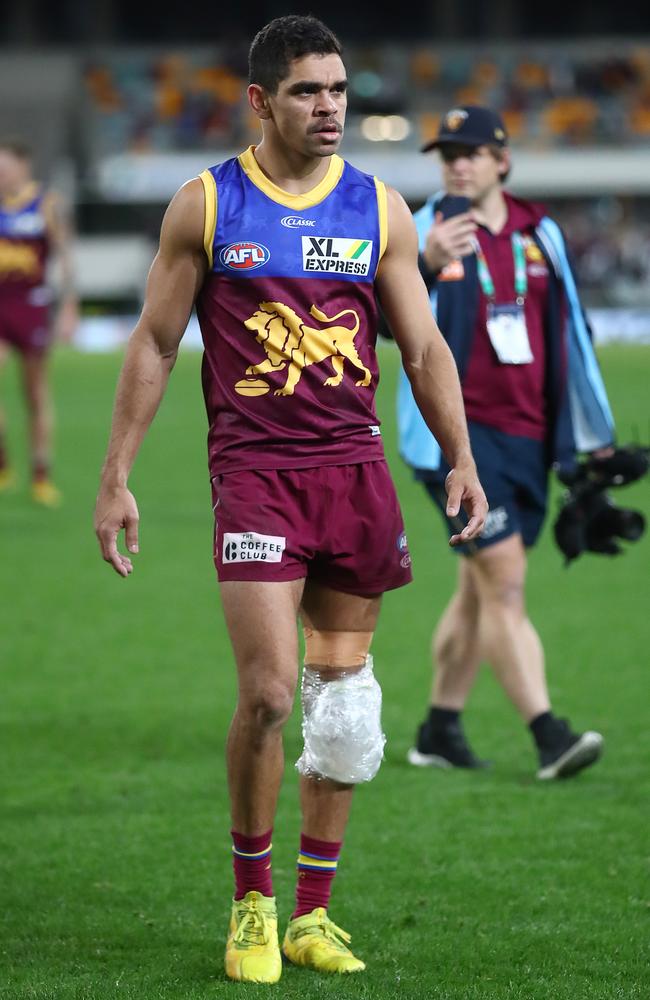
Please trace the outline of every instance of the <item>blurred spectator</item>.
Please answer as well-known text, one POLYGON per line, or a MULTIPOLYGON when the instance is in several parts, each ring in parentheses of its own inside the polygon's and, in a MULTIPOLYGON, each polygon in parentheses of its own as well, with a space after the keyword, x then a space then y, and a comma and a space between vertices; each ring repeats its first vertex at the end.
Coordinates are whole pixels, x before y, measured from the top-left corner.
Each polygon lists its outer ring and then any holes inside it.
MULTIPOLYGON (((402 113, 413 122, 412 142, 424 141, 436 133, 441 113, 452 103, 500 106, 512 143, 517 149, 590 146, 629 147, 644 145, 650 136, 650 46, 630 39, 613 45, 605 42, 493 45, 487 52, 471 45, 420 45, 412 47, 385 42, 349 47, 349 141, 360 132, 354 128, 364 114, 402 113)), ((222 41, 220 48, 110 53, 82 70, 87 112, 81 145, 92 165, 113 153, 238 148, 257 141, 260 128, 246 101, 247 72, 246 53, 235 41, 222 41)), ((649 228, 650 212, 644 202, 619 201, 623 207, 621 219, 602 219, 595 199, 554 205, 554 214, 565 226, 575 257, 579 279, 589 304, 616 304, 650 300, 649 228)))
POLYGON ((543 127, 554 136, 561 138, 573 144, 585 144, 595 138, 595 128, 599 113, 597 105, 588 97, 560 97, 552 100, 545 108, 543 112, 543 127))
POLYGON ((237 144, 248 139, 247 114, 245 105, 246 79, 224 59, 195 56, 191 53, 166 53, 156 56, 129 56, 128 60, 115 56, 101 64, 92 65, 85 71, 84 78, 89 105, 88 128, 91 134, 91 156, 117 152, 200 148, 237 144))
MULTIPOLYGON (((547 144, 633 143, 650 135, 650 49, 630 42, 614 54, 601 46, 519 44, 516 49, 496 46, 487 56, 468 46, 441 49, 423 46, 414 50, 390 44, 352 47, 350 54, 350 112, 359 114, 404 112, 416 118, 423 112, 439 112, 452 102, 499 104, 508 120, 513 139, 522 146, 543 140, 547 144)), ((138 148, 203 148, 216 145, 233 146, 256 139, 257 123, 251 130, 245 102, 246 70, 235 48, 198 55, 193 51, 118 57, 88 67, 83 78, 92 113, 114 121, 98 140, 102 153, 138 148)))
POLYGON ((630 198, 596 198, 569 202, 557 201, 553 203, 553 212, 564 230, 572 253, 579 283, 582 287, 587 305, 640 306, 650 304, 650 206, 646 200, 630 198))

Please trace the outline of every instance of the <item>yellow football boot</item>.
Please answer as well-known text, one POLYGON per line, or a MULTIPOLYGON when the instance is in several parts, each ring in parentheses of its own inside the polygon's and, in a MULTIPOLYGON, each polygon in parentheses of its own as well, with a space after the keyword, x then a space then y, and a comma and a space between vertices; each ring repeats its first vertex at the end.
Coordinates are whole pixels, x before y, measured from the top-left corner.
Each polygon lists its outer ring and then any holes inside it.
POLYGON ((225 955, 225 972, 230 979, 249 982, 274 983, 280 979, 282 964, 277 932, 277 917, 275 897, 266 897, 255 891, 250 891, 240 900, 234 900, 225 955))
POLYGON ((350 935, 333 923, 328 916, 326 909, 319 907, 307 914, 290 920, 283 943, 283 953, 292 963, 310 968, 318 972, 335 973, 351 973, 364 970, 366 966, 360 959, 356 958, 347 946, 351 939, 350 935))
POLYGON ((45 507, 54 508, 59 507, 62 501, 62 496, 60 492, 49 479, 39 479, 32 482, 31 493, 33 501, 45 507))
POLYGON ((0 469, 0 492, 9 491, 16 485, 16 478, 14 470, 8 466, 4 468, 0 469))

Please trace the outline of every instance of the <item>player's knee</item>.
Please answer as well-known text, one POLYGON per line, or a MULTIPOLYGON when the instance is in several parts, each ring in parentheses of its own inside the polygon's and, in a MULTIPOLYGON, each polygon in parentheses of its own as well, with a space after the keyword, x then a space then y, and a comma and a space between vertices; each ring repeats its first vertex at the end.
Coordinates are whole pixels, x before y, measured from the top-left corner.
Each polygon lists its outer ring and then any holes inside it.
POLYGON ((371 657, 367 656, 365 665, 356 672, 335 674, 336 679, 326 680, 322 671, 313 670, 306 666, 303 673, 302 694, 304 750, 296 766, 301 773, 317 777, 328 778, 343 784, 355 784, 370 780, 376 775, 381 763, 385 741, 381 726, 381 689, 373 674, 371 657))
POLYGON ((525 598, 524 583, 521 579, 504 576, 492 580, 484 595, 484 602, 491 606, 492 611, 498 613, 513 614, 519 616, 524 614, 525 606, 525 598))
POLYGON ((479 595, 482 614, 489 610, 493 615, 510 614, 520 615, 524 613, 526 565, 525 555, 519 551, 520 544, 514 537, 480 552, 473 567, 473 578, 479 595))
POLYGON ((240 695, 238 705, 238 711, 245 716, 257 732, 280 728, 285 724, 291 713, 294 699, 294 688, 277 680, 277 682, 271 682, 258 686, 254 692, 247 696, 240 695))

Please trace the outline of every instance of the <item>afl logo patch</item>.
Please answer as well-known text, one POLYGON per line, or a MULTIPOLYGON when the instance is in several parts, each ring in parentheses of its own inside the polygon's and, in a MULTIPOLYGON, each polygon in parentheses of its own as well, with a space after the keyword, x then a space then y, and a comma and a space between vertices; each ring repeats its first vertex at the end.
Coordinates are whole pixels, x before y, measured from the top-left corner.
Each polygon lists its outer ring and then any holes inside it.
POLYGON ((219 256, 220 261, 224 266, 234 270, 248 270, 263 266, 270 258, 270 252, 266 247, 254 242, 235 242, 222 249, 219 256))

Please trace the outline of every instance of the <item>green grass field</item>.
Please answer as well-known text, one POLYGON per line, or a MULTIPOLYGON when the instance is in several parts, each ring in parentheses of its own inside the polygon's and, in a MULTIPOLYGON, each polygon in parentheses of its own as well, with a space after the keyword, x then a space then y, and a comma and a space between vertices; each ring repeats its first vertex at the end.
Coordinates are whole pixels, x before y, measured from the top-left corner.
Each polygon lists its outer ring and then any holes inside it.
MULTIPOLYGON (((211 558, 211 517, 198 354, 181 355, 163 406, 141 451, 131 482, 142 512, 140 550, 132 578, 122 581, 101 561, 92 529, 92 511, 120 358, 58 353, 53 370, 59 414, 57 479, 66 497, 60 511, 37 510, 29 501, 25 482, 24 423, 14 368, 5 373, 2 395, 11 418, 9 439, 23 480, 17 492, 0 497, 1 826, 0 997, 46 1000, 192 1000, 268 993, 283 998, 602 1000, 650 997, 649 918, 648 672, 650 643, 649 536, 616 559, 586 555, 565 571, 548 526, 531 562, 529 605, 545 644, 555 711, 607 736, 603 762, 566 783, 536 784, 531 740, 486 668, 466 713, 467 730, 479 753, 494 760, 492 771, 476 774, 425 772, 407 766, 404 758, 426 705, 430 680, 428 647, 433 623, 452 589, 456 557, 448 552, 439 518, 396 455, 392 424, 396 353, 384 347, 380 400, 388 456, 401 494, 416 578, 415 584, 387 596, 373 649, 384 696, 386 760, 375 782, 359 790, 332 898, 332 918, 353 933, 355 950, 369 963, 365 975, 337 980, 289 967, 276 988, 229 984, 222 971, 222 951, 232 889, 224 744, 235 693, 234 673, 211 558)), ((600 354, 623 444, 638 431, 648 439, 650 348, 612 346, 600 354)), ((291 910, 299 824, 295 762, 300 750, 298 711, 286 731, 287 769, 274 836, 274 872, 282 924, 291 910)), ((650 512, 650 479, 617 493, 618 501, 650 512)))

